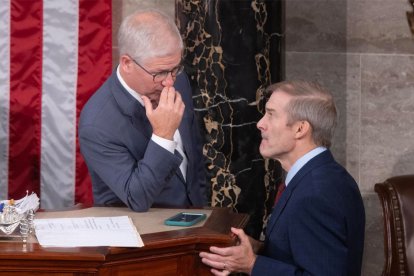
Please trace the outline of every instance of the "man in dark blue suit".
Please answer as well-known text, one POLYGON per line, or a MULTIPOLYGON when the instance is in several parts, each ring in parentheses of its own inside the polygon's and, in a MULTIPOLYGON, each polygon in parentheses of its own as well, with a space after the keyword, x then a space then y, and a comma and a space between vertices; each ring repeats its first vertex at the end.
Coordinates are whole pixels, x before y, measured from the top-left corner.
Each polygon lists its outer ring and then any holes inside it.
POLYGON ((94 199, 95 204, 112 205, 124 204, 135 211, 145 211, 154 206, 184 207, 193 206, 204 206, 207 202, 205 194, 205 172, 200 135, 192 104, 192 93, 187 76, 183 73, 182 59, 183 43, 177 27, 169 17, 155 10, 145 10, 136 12, 125 19, 121 25, 118 36, 120 59, 119 65, 109 78, 89 100, 82 110, 79 127, 80 148, 92 178, 94 199))
POLYGON ((363 202, 357 184, 345 169, 335 161, 329 149, 337 115, 332 95, 315 83, 300 81, 286 82, 271 85, 266 91, 271 94, 266 106, 266 113, 257 125, 262 135, 260 150, 263 157, 278 160, 286 171, 285 189, 273 210, 267 225, 264 242, 253 240, 240 229, 231 229, 240 241, 238 245, 225 248, 211 247, 209 252, 201 252, 200 256, 204 263, 212 267, 213 275, 227 275, 231 272, 242 272, 252 275, 299 275, 336 276, 340 275, 357 276, 361 274, 364 239, 365 217, 363 202))

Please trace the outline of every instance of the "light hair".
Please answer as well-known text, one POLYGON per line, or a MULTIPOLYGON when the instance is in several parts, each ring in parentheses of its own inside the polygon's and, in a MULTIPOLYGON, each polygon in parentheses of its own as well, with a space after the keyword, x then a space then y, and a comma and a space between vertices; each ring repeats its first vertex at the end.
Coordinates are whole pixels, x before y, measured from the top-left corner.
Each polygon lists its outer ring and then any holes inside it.
POLYGON ((283 92, 293 97, 289 102, 285 109, 288 115, 288 124, 290 125, 299 121, 307 121, 311 125, 312 131, 312 137, 315 144, 319 146, 330 147, 337 121, 337 111, 333 97, 331 93, 323 88, 317 82, 303 81, 297 80, 299 81, 285 81, 273 84, 266 89, 266 93, 269 97, 273 93, 278 93, 283 92))
POLYGON ((136 60, 143 63, 150 58, 164 57, 175 53, 178 51, 183 51, 183 42, 179 31, 174 21, 167 15, 160 11, 152 9, 146 9, 144 10, 139 10, 126 17, 121 24, 118 34, 118 38, 119 52, 120 56, 125 55, 129 55, 136 60))

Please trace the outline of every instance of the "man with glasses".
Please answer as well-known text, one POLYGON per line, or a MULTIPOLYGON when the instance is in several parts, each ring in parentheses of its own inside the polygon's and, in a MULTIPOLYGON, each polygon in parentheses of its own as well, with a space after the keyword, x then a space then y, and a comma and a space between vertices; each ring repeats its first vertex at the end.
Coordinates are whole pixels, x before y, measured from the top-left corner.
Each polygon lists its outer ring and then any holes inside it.
POLYGON ((206 202, 205 189, 205 172, 199 131, 193 109, 191 90, 187 76, 183 73, 182 57, 183 43, 179 32, 173 21, 163 13, 153 10, 136 11, 123 21, 119 30, 118 39, 120 57, 118 66, 109 78, 89 100, 82 110, 79 126, 80 148, 89 170, 92 179, 95 204, 112 205, 124 204, 135 211, 146 211, 152 206, 173 207, 205 206, 206 202))

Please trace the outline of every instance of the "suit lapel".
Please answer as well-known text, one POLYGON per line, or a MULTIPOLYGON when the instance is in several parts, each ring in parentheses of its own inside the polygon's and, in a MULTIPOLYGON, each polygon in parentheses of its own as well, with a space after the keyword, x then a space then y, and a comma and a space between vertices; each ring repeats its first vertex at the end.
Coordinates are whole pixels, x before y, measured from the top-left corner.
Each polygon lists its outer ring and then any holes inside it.
POLYGON ((292 179, 286 188, 281 197, 276 205, 273 210, 267 226, 266 237, 272 230, 283 211, 288 203, 288 202, 292 195, 298 187, 300 190, 300 185, 304 183, 305 184, 302 180, 310 171, 324 163, 334 161, 333 157, 329 150, 327 150, 313 158, 300 169, 292 179))
POLYGON ((131 120, 134 127, 144 134, 148 139, 150 139, 152 135, 152 128, 145 113, 145 108, 138 103, 138 104, 135 109, 133 116, 131 116, 131 120))
POLYGON ((129 94, 121 84, 118 79, 116 75, 116 69, 111 77, 112 83, 112 87, 111 92, 117 103, 121 111, 125 116, 129 117, 133 126, 142 133, 149 139, 150 139, 152 132, 152 128, 146 116, 145 112, 145 108, 133 97, 129 94))
POLYGON ((287 204, 293 192, 294 188, 295 185, 292 185, 292 183, 293 179, 285 189, 276 205, 275 206, 272 212, 266 228, 266 237, 268 237, 270 232, 271 232, 276 223, 287 204))

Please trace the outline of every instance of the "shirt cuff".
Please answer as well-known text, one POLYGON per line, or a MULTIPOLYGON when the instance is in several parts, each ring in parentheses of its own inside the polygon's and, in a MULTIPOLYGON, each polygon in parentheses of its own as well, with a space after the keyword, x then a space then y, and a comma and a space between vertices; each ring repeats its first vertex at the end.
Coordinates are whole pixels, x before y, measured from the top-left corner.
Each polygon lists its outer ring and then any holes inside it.
POLYGON ((151 140, 152 140, 157 144, 163 148, 174 154, 174 152, 176 148, 177 144, 175 141, 166 139, 158 136, 154 134, 152 134, 151 140))

